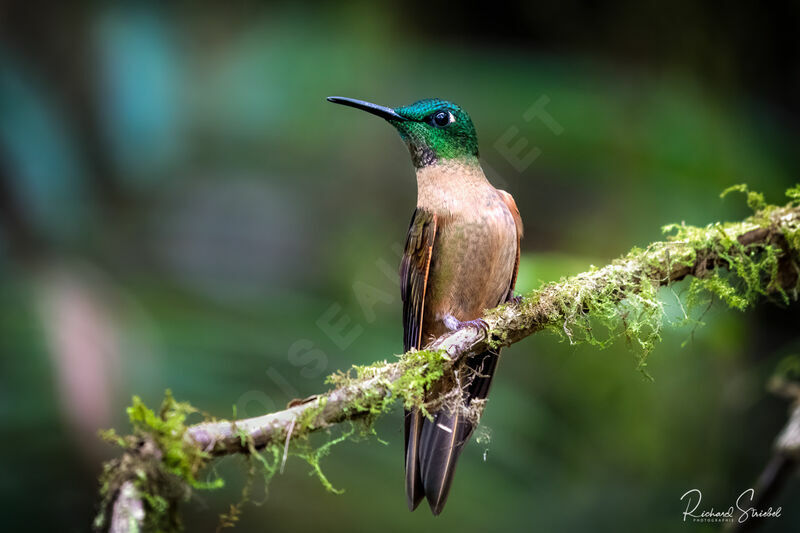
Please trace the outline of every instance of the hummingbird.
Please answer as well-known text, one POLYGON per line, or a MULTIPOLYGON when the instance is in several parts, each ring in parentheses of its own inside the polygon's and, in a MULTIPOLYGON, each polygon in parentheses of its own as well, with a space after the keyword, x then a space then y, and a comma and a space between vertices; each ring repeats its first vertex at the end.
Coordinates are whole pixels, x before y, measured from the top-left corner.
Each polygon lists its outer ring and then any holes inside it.
MULTIPOLYGON (((350 98, 331 96, 328 101, 362 110, 385 119, 396 129, 407 146, 416 171, 417 203, 408 231, 400 270, 403 311, 404 350, 423 349, 433 340, 444 334, 467 327, 481 329, 487 335, 489 326, 481 318, 485 310, 512 299, 518 269, 523 228, 519 211, 511 195, 492 186, 480 166, 477 136, 470 116, 458 105, 438 98, 424 99, 407 106, 392 108, 350 98)), ((447 500, 457 462, 463 447, 470 437, 481 413, 498 361, 499 350, 488 350, 467 360, 461 370, 441 379, 427 394, 429 418, 417 409, 405 410, 405 489, 408 508, 413 511, 425 497, 434 515, 440 515, 447 500)))

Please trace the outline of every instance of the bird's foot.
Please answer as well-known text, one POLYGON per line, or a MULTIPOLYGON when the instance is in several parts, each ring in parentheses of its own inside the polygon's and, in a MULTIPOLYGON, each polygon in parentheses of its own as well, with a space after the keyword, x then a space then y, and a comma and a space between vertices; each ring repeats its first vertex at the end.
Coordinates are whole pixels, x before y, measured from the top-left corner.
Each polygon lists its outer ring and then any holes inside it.
POLYGON ((473 328, 487 336, 490 328, 487 322, 481 318, 467 321, 460 321, 451 315, 446 315, 444 319, 444 324, 449 330, 454 331, 460 330, 469 327, 473 328))

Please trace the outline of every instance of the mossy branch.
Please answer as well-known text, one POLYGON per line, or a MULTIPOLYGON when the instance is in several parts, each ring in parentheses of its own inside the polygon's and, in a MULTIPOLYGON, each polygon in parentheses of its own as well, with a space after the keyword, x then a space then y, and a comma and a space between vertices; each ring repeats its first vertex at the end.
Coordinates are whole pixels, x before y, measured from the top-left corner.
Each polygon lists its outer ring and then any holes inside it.
MULTIPOLYGON (((653 243, 645 249, 637 249, 610 264, 546 286, 514 302, 489 311, 484 318, 491 328, 488 336, 469 328, 438 338, 423 352, 408 352, 397 362, 357 368, 357 377, 343 380, 345 385, 278 412, 244 420, 205 422, 188 428, 186 438, 209 453, 216 455, 247 451, 246 436, 258 448, 287 439, 289 425, 293 422, 292 439, 343 421, 384 411, 384 403, 399 395, 410 406, 422 401, 422 390, 417 387, 432 371, 439 375, 453 367, 459 360, 486 350, 511 345, 536 332, 546 329, 562 332, 572 341, 579 335, 590 335, 586 321, 593 317, 603 321, 611 317, 601 313, 611 306, 619 319, 618 304, 625 299, 635 299, 641 313, 650 314, 648 307, 660 306, 654 295, 656 289, 692 276, 701 281, 700 287, 715 292, 735 307, 742 308, 760 295, 773 295, 782 300, 798 299, 798 250, 800 246, 800 207, 790 205, 759 212, 742 222, 697 228, 681 225, 671 240, 653 243), (718 266, 742 272, 742 287, 735 288, 717 274, 718 266)), ((636 317, 629 316, 624 333, 635 337, 647 350, 648 336, 659 331, 652 323, 645 337, 638 336, 636 317)))
MULTIPOLYGON (((285 410, 249 419, 209 421, 190 426, 182 426, 188 407, 173 402, 162 408, 162 422, 139 409, 138 438, 127 441, 111 435, 129 450, 122 459, 108 465, 104 485, 105 509, 114 502, 122 486, 145 470, 147 476, 159 481, 166 474, 182 479, 185 487, 197 486, 196 473, 214 456, 270 450, 275 463, 262 460, 271 473, 291 443, 304 438, 312 432, 350 420, 371 420, 399 398, 406 407, 426 408, 425 392, 446 373, 458 371, 460 362, 471 355, 513 344, 534 333, 547 329, 560 334, 570 342, 603 343, 621 334, 635 347, 643 370, 647 355, 659 337, 663 312, 657 289, 688 277, 693 278, 687 294, 690 303, 712 293, 734 308, 743 309, 764 296, 786 303, 797 300, 800 258, 800 187, 788 192, 792 202, 784 207, 767 206, 761 197, 749 192, 748 203, 758 212, 741 222, 709 225, 703 229, 682 224, 664 228, 673 234, 665 241, 652 243, 645 249, 636 249, 605 267, 597 268, 543 287, 515 301, 486 312, 485 319, 490 329, 488 336, 469 328, 436 339, 426 350, 408 352, 395 362, 382 362, 329 377, 333 390, 293 403, 285 410), (153 443, 172 461, 167 467, 147 470, 142 463, 153 464, 155 453, 139 459, 140 451, 153 443), (596 325, 605 326, 609 333, 606 341, 596 338, 596 325), (172 424, 164 413, 175 413, 180 419, 172 424), (134 476, 125 468, 126 461, 138 473, 134 476)), ((173 500, 179 499, 173 486, 169 498, 159 491, 154 497, 141 482, 137 482, 146 508, 173 517, 167 523, 175 524, 173 500)), ((320 454, 304 454, 309 462, 317 461, 320 454)), ((236 508, 232 508, 230 519, 235 521, 236 508)), ((109 524, 100 516, 101 529, 109 524)), ((327 482, 315 464, 323 483, 327 482)))

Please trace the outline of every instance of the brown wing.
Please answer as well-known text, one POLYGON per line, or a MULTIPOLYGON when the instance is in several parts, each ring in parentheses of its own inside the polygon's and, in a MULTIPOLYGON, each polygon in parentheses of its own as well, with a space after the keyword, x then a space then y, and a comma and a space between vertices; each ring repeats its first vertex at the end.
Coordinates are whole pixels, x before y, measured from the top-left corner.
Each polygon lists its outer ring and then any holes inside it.
POLYGON ((407 351, 413 348, 421 349, 424 304, 431 258, 437 227, 437 219, 436 215, 420 208, 416 208, 408 233, 405 248, 400 270, 401 284, 401 295, 403 302, 404 350, 407 351))
MULTIPOLYGON (((401 284, 401 293, 403 304, 404 350, 421 349, 423 334, 422 330, 424 305, 431 259, 437 228, 437 218, 435 214, 418 207, 411 220, 400 270, 401 284)), ((424 418, 416 409, 405 412, 405 461, 407 502, 410 510, 414 510, 422 499, 424 495, 419 469, 418 448, 424 418)))
POLYGON ((520 242, 523 236, 523 225, 520 213, 511 194, 503 190, 498 189, 497 192, 510 211, 514 220, 516 227, 517 237, 516 258, 512 276, 509 289, 506 297, 506 301, 514 297, 513 292, 515 287, 520 260, 520 242))

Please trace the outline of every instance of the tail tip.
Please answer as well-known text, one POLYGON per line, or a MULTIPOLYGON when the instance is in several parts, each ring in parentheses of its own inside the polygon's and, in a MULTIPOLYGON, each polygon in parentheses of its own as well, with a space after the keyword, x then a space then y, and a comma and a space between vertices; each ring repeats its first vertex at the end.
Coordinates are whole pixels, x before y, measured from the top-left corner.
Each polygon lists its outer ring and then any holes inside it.
POLYGON ((410 512, 411 512, 415 511, 419 504, 422 500, 423 499, 421 496, 416 498, 410 497, 412 496, 407 496, 407 505, 410 512))
POLYGON ((443 510, 444 506, 444 504, 439 505, 435 505, 431 504, 430 508, 433 515, 434 516, 439 516, 443 510))
POLYGON ((429 506, 433 516, 439 516, 443 510, 446 502, 446 498, 440 498, 436 499, 432 498, 428 498, 429 506))

